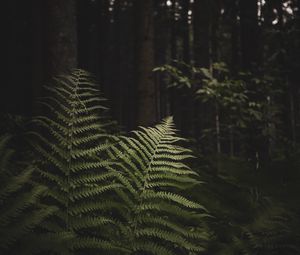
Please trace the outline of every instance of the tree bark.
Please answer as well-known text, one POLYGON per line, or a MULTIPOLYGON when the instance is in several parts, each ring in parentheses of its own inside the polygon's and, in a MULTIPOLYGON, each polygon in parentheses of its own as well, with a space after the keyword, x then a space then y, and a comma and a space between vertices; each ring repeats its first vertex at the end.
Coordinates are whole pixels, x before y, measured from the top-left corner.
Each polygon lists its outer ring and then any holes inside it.
MULTIPOLYGON (((182 129, 184 136, 192 136, 194 133, 194 125, 193 120, 194 112, 193 91, 189 88, 184 88, 181 97, 182 117, 183 121, 182 125, 182 129)), ((190 27, 189 20, 190 0, 181 0, 181 4, 182 8, 181 13, 181 24, 183 48, 183 55, 182 53, 183 62, 189 65, 191 64, 191 60, 190 55, 191 57, 190 40, 190 27)), ((189 68, 185 68, 184 73, 189 77, 191 74, 189 68)))
POLYGON ((190 32, 189 15, 190 1, 188 0, 181 0, 182 11, 181 14, 181 25, 182 31, 183 49, 183 60, 185 63, 190 64, 190 32))
POLYGON ((234 0, 231 7, 231 72, 234 76, 235 75, 238 73, 239 59, 239 46, 238 39, 239 35, 238 30, 238 12, 237 7, 236 0, 234 0))
POLYGON ((258 9, 257 4, 257 0, 240 0, 240 13, 241 35, 241 41, 242 61, 243 69, 249 71, 253 71, 253 67, 257 69, 256 63, 257 64, 259 60, 259 43, 258 14, 257 16, 258 9))
POLYGON ((210 6, 210 0, 198 0, 194 2, 193 14, 194 20, 193 18, 194 41, 194 58, 196 66, 205 67, 209 67, 210 63, 210 6))
POLYGON ((153 73, 152 71, 154 67, 154 44, 153 40, 154 32, 153 5, 153 0, 135 0, 136 8, 136 14, 137 22, 136 20, 137 30, 137 60, 136 64, 137 78, 137 125, 141 125, 148 126, 154 124, 157 120, 156 97, 156 90, 155 86, 153 73))
MULTIPOLYGON (((198 0, 194 1, 193 12, 193 54, 195 66, 209 68, 211 63, 210 56, 211 40, 210 36, 211 24, 211 0, 198 0)), ((199 101, 195 101, 195 112, 194 116, 195 122, 195 134, 198 139, 203 135, 203 130, 209 128, 213 128, 214 124, 215 123, 213 119, 214 113, 214 106, 208 103, 202 103, 199 101)), ((204 153, 211 153, 210 149, 214 143, 213 139, 210 135, 206 141, 209 145, 204 146, 202 141, 199 143, 204 153)), ((201 79, 201 77, 197 77, 195 78, 201 79)), ((201 82, 198 86, 202 86, 201 82)))
POLYGON ((71 69, 77 67, 77 42, 76 11, 75 0, 45 0, 44 3, 45 33, 45 73, 47 78, 51 77, 51 76, 67 72, 71 69))

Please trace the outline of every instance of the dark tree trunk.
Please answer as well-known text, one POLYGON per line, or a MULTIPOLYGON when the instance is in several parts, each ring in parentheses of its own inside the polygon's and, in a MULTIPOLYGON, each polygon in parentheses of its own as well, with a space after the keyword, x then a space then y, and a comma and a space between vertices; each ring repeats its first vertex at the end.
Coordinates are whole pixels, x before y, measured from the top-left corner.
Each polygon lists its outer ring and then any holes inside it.
POLYGON ((45 38, 46 39, 45 46, 45 73, 48 78, 54 75, 60 74, 66 72, 71 69, 77 67, 77 36, 76 17, 76 13, 75 0, 44 0, 45 38))
MULTIPOLYGON (((182 109, 182 131, 185 136, 192 136, 194 131, 193 118, 194 112, 194 108, 193 91, 189 88, 184 88, 180 96, 180 106, 182 109)), ((180 3, 182 8, 181 13, 181 22, 180 24, 181 28, 182 44, 183 48, 182 57, 183 62, 189 65, 191 64, 191 60, 190 33, 190 27, 191 27, 189 18, 190 2, 189 0, 181 0, 180 3)), ((190 78, 189 68, 185 68, 184 73, 190 78)))
POLYGON ((32 99, 33 97, 32 104, 33 114, 37 114, 39 107, 35 100, 40 97, 42 93, 42 86, 44 82, 43 54, 43 39, 41 36, 43 33, 43 16, 41 12, 42 8, 42 2, 38 0, 31 0, 32 14, 31 12, 32 18, 33 29, 32 38, 32 66, 31 64, 32 72, 32 82, 31 80, 32 88, 32 99))
MULTIPOLYGON (((169 7, 161 3, 163 2, 159 0, 155 0, 155 7, 157 11, 157 14, 155 18, 155 66, 161 66, 165 65, 168 61, 170 57, 168 53, 170 26, 169 7)), ((159 119, 166 116, 170 115, 170 111, 169 98, 168 93, 167 84, 163 75, 158 74, 155 77, 156 86, 159 88, 160 94, 160 102, 159 119)))
POLYGON ((242 60, 243 70, 253 71, 258 66, 254 65, 259 62, 259 35, 258 18, 257 14, 258 10, 257 4, 257 0, 240 0, 240 12, 241 34, 241 42, 242 60))
POLYGON ((231 71, 233 75, 236 75, 238 71, 239 61, 239 53, 240 49, 239 46, 239 42, 238 37, 239 39, 238 26, 238 9, 237 5, 236 0, 234 0, 231 7, 231 52, 231 71))
MULTIPOLYGON (((239 53, 240 49, 239 44, 239 40, 238 19, 238 10, 237 1, 235 0, 232 3, 230 11, 231 33, 231 61, 230 70, 234 78, 238 73, 239 69, 239 53)), ((238 149, 234 147, 239 146, 239 142, 235 143, 234 134, 234 127, 232 122, 232 125, 229 129, 229 152, 231 157, 233 157, 235 153, 235 150, 240 151, 239 149, 238 149)))
MULTIPOLYGON (((257 0, 248 0, 246 1, 240 0, 240 29, 241 51, 242 69, 245 71, 250 71, 253 75, 257 75, 261 70, 260 66, 261 62, 260 51, 260 31, 258 23, 258 7, 257 0)), ((248 134, 245 145, 246 149, 247 157, 251 158, 256 164, 257 168, 260 167, 262 162, 267 162, 268 156, 269 147, 269 143, 267 137, 262 135, 255 122, 251 122, 248 127, 248 134)), ((264 95, 260 95, 257 93, 257 84, 248 79, 247 84, 247 89, 252 92, 249 96, 251 101, 257 101, 261 100, 264 95)))
MULTIPOLYGON (((211 63, 210 55, 211 41, 211 0, 198 0, 194 1, 193 12, 193 50, 194 60, 195 66, 209 68, 211 63)), ((208 128, 210 129, 214 128, 214 124, 213 113, 214 106, 207 103, 201 103, 199 100, 195 102, 195 112, 194 116, 195 122, 195 134, 198 140, 203 134, 203 130, 208 128)), ((212 137, 208 136, 206 141, 206 145, 203 147, 204 141, 199 142, 201 148, 204 153, 211 153, 214 142, 212 137)), ((197 77, 200 79, 202 77, 197 77)), ((200 86, 203 84, 199 84, 200 86)))
MULTIPOLYGON (((176 6, 178 5, 178 0, 172 0, 172 5, 170 8, 169 26, 170 30, 170 59, 171 65, 174 65, 174 60, 177 60, 179 57, 178 51, 179 32, 179 28, 178 30, 179 24, 177 23, 179 23, 176 17, 178 15, 176 6)), ((183 116, 182 111, 181 103, 179 103, 180 97, 181 96, 177 88, 171 88, 170 91, 170 110, 172 115, 174 115, 174 119, 177 127, 181 130, 182 128, 182 121, 183 123, 182 116, 183 116)), ((173 78, 171 78, 171 82, 173 82, 173 78)))
POLYGON ((210 59, 211 63, 218 62, 220 61, 219 44, 221 38, 218 33, 220 24, 220 13, 221 7, 220 0, 216 0, 211 3, 210 8, 211 13, 209 14, 211 15, 210 22, 211 23, 210 28, 210 38, 211 42, 210 51, 210 59))
POLYGON ((210 11, 211 13, 210 6, 210 0, 198 0, 194 2, 193 14, 194 20, 193 18, 194 41, 194 58, 196 66, 205 67, 209 67, 210 61, 210 11))
POLYGON ((137 60, 136 64, 137 76, 137 89, 138 93, 137 98, 137 125, 142 125, 146 126, 154 124, 157 120, 156 97, 156 90, 152 71, 154 67, 154 45, 153 38, 154 34, 153 1, 151 0, 135 0, 136 7, 136 11, 137 41, 137 60))
POLYGON ((188 0, 181 0, 182 11, 181 14, 181 27, 182 31, 183 49, 183 61, 188 64, 190 63, 190 30, 189 17, 189 13, 190 1, 188 0))

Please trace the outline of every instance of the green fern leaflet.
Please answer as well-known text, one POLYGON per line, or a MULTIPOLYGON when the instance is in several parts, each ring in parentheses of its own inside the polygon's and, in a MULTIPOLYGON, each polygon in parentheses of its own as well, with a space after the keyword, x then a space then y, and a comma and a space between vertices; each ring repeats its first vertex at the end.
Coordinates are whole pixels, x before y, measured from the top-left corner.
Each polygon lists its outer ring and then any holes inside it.
POLYGON ((44 196, 47 190, 45 186, 35 185, 32 181, 32 177, 34 170, 34 168, 30 166, 20 166, 12 163, 15 152, 8 148, 7 144, 10 138, 9 136, 2 136, 0 139, 0 178, 1 182, 0 195, 0 254, 34 254, 47 249, 49 246, 44 246, 44 241, 50 243, 50 236, 37 234, 33 231, 55 212, 56 208, 43 205, 40 203, 40 199, 44 196))
POLYGON ((38 142, 34 145, 40 159, 37 163, 37 169, 42 177, 44 183, 49 187, 48 202, 59 207, 59 211, 56 216, 47 226, 47 230, 60 234, 68 233, 73 237, 65 243, 66 249, 62 254, 83 253, 94 249, 98 251, 105 250, 105 252, 119 250, 110 242, 111 238, 105 234, 113 229, 114 223, 110 215, 105 216, 104 212, 114 205, 110 200, 108 195, 121 185, 113 182, 114 175, 104 170, 113 163, 109 160, 103 159, 106 149, 111 146, 109 136, 105 130, 111 123, 104 118, 102 112, 107 109, 102 104, 104 100, 90 74, 82 70, 75 69, 71 74, 54 78, 54 85, 46 87, 49 94, 41 103, 47 108, 47 116, 39 116, 33 121, 42 128, 33 134, 38 138, 38 142))
POLYGON ((122 227, 120 231, 121 238, 125 241, 124 246, 131 251, 130 254, 198 254, 204 250, 208 234, 202 226, 203 218, 207 216, 205 208, 199 204, 181 195, 187 188, 200 183, 195 172, 190 169, 183 161, 192 157, 191 151, 176 144, 184 139, 176 136, 172 118, 168 118, 154 128, 142 128, 138 131, 134 131, 134 137, 120 137, 118 145, 111 148, 110 157, 116 159, 116 167, 109 166, 110 170, 115 173, 123 188, 117 191, 121 202, 127 208, 119 213, 124 217, 122 227))

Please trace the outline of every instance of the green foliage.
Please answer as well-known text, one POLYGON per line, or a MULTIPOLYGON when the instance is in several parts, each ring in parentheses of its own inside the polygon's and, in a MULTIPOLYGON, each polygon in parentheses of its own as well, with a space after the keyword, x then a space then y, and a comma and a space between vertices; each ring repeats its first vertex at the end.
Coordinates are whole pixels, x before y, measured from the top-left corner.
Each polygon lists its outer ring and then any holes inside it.
POLYGON ((36 117, 33 122, 41 128, 31 134, 37 138, 34 148, 40 158, 36 163, 37 170, 41 177, 43 183, 49 187, 47 203, 57 206, 59 210, 46 226, 46 230, 61 235, 67 234, 71 237, 65 244, 65 250, 61 251, 62 255, 74 252, 86 251, 94 249, 99 250, 112 250, 117 249, 110 241, 110 237, 106 236, 107 229, 113 228, 113 219, 100 212, 106 204, 106 211, 113 205, 107 195, 121 185, 113 182, 113 175, 104 169, 113 163, 109 159, 104 160, 105 150, 111 146, 108 132, 104 131, 112 124, 108 120, 99 114, 107 109, 102 104, 104 100, 101 96, 90 74, 81 70, 75 70, 70 74, 54 78, 54 84, 46 88, 49 94, 42 102, 48 112, 46 116, 36 117))
POLYGON ((37 229, 45 220, 56 211, 55 207, 46 206, 40 203, 40 199, 44 196, 47 190, 45 186, 37 185, 32 182, 32 177, 34 170, 33 166, 28 166, 13 164, 15 154, 13 150, 8 148, 7 144, 10 137, 8 136, 2 136, 0 139, 0 178, 1 182, 0 195, 0 254, 34 254, 42 250, 47 250, 49 247, 45 242, 49 244, 51 240, 50 236, 44 235, 40 235, 33 231, 37 229))
MULTIPOLYGON (((208 107, 213 114, 200 116, 204 119, 209 118, 208 125, 202 127, 201 134, 201 138, 213 135, 230 144, 232 154, 234 150, 234 141, 233 137, 237 137, 241 140, 240 144, 244 145, 243 151, 249 150, 247 143, 250 139, 256 144, 263 140, 270 144, 282 145, 283 141, 282 129, 280 118, 283 109, 278 99, 282 96, 282 91, 279 87, 275 78, 265 75, 261 77, 250 73, 245 73, 241 72, 233 76, 225 63, 213 63, 210 68, 202 68, 175 61, 174 66, 170 65, 166 65, 154 69, 154 71, 159 71, 167 74, 167 81, 168 87, 174 87, 178 89, 184 88, 190 90, 194 96, 191 100, 199 100, 203 108, 208 107)), ((269 153, 275 153, 273 148, 269 148, 269 153)), ((259 151, 259 148, 250 148, 250 150, 259 151)), ((201 142, 209 143, 209 139, 201 142)), ((185 90, 181 90, 183 94, 185 90)))
MULTIPOLYGON (((7 137, 0 138, 0 175, 3 185, 0 192, 1 212, 1 230, 0 249, 7 254, 18 254, 21 248, 23 254, 46 254, 116 254, 127 254, 138 255, 151 254, 156 255, 187 254, 243 254, 272 255, 285 254, 292 255, 299 254, 299 221, 297 217, 298 206, 290 206, 297 201, 286 203, 289 195, 298 192, 298 187, 288 190, 283 198, 268 195, 277 193, 274 187, 282 189, 284 185, 271 179, 268 171, 253 171, 253 167, 244 162, 219 156, 218 160, 212 159, 206 170, 202 169, 197 173, 185 164, 193 157, 191 150, 183 148, 184 139, 178 137, 171 117, 167 118, 153 128, 142 127, 130 136, 117 136, 108 134, 114 125, 105 115, 107 108, 103 106, 104 100, 90 74, 81 70, 75 70, 70 74, 54 78, 54 83, 46 88, 49 94, 41 103, 45 106, 46 114, 33 119, 36 129, 32 133, 35 160, 30 166, 16 165, 16 170, 12 170, 12 152, 6 148, 7 137), (201 185, 200 179, 205 181, 206 185, 201 185), (264 185, 270 180, 270 185, 264 185)), ((229 111, 235 104, 241 106, 249 102, 247 96, 242 96, 245 88, 243 83, 215 80, 209 70, 201 69, 206 83, 198 93, 210 100, 216 100, 221 107, 229 111)), ((219 65, 217 69, 226 73, 226 67, 219 65)))
MULTIPOLYGON (((202 186, 197 192, 201 192, 200 200, 209 210, 214 217, 209 224, 216 236, 211 240, 208 254, 256 254, 260 255, 269 254, 291 254, 295 255, 300 253, 299 240, 299 210, 294 210, 299 198, 291 198, 293 192, 298 191, 291 189, 293 183, 289 183, 288 195, 284 197, 275 196, 276 192, 282 194, 286 185, 282 185, 274 176, 276 170, 272 167, 272 178, 270 172, 263 174, 263 170, 255 171, 250 164, 237 159, 230 159, 225 157, 221 159, 220 170, 217 176, 210 173, 210 169, 214 167, 211 163, 206 171, 202 166, 201 178, 206 181, 207 185, 202 186)), ((279 174, 283 175, 282 170, 279 174)), ((296 181, 295 185, 299 186, 296 181)))
MULTIPOLYGON (((260 121, 265 117, 265 110, 263 109, 268 102, 268 98, 264 98, 264 101, 255 100, 252 94, 254 91, 249 90, 245 79, 252 74, 240 73, 238 78, 231 77, 230 72, 225 63, 214 63, 211 68, 200 68, 192 66, 179 62, 175 62, 179 67, 169 65, 165 65, 154 69, 154 71, 158 71, 165 72, 170 75, 173 79, 171 83, 169 83, 169 87, 175 87, 179 88, 186 87, 195 90, 195 98, 200 100, 204 103, 208 101, 211 101, 218 104, 221 110, 225 112, 230 119, 228 125, 235 125, 235 127, 245 127, 249 122, 260 121), (188 75, 184 73, 181 69, 188 69, 188 75)), ((260 79, 252 76, 252 82, 256 84, 259 90, 254 93, 265 93, 270 96, 270 83, 273 81, 266 78, 260 79)), ((274 109, 276 115, 278 113, 278 109, 274 109)), ((276 93, 280 93, 280 91, 276 91, 276 93)), ((271 116, 268 121, 271 121, 271 116)))
POLYGON ((168 118, 154 128, 142 128, 138 131, 134 131, 133 137, 121 137, 117 145, 112 147, 110 153, 111 157, 116 159, 117 165, 111 169, 116 175, 123 188, 117 191, 124 209, 120 213, 123 217, 122 238, 127 249, 133 254, 197 254, 203 250, 209 236, 203 225, 204 220, 207 216, 206 209, 200 204, 189 199, 182 195, 185 189, 200 184, 197 174, 182 161, 192 157, 191 151, 178 145, 183 139, 176 136, 172 118, 168 118))
POLYGON ((56 249, 59 254, 83 254, 103 251, 108 254, 196 254, 203 251, 209 235, 203 225, 207 212, 201 205, 181 195, 186 189, 200 183, 195 173, 181 161, 192 157, 191 151, 176 144, 182 140, 176 136, 174 126, 171 118, 166 119, 163 123, 153 128, 144 129, 134 132, 134 137, 116 137, 108 134, 106 130, 111 124, 98 112, 107 109, 100 104, 103 100, 89 74, 81 70, 75 70, 69 75, 55 78, 56 84, 46 89, 51 93, 42 103, 49 111, 48 115, 36 117, 33 122, 41 128, 31 134, 38 139, 34 145, 40 159, 36 161, 36 167, 41 177, 41 182, 49 187, 47 203, 58 207, 59 211, 42 227, 52 234, 66 236, 65 246, 56 249))

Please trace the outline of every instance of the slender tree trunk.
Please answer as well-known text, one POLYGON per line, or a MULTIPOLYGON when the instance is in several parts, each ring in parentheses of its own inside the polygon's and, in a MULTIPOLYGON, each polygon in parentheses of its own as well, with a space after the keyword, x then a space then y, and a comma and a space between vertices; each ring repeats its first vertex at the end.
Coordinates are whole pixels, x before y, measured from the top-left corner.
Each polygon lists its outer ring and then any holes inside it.
MULTIPOLYGON (((242 68, 244 72, 245 71, 255 74, 259 73, 259 47, 259 38, 258 16, 257 12, 258 12, 257 0, 239 0, 240 20, 240 35, 242 68)), ((266 142, 263 138, 260 130, 258 130, 256 125, 254 122, 249 124, 248 132, 246 142, 247 157, 251 158, 253 160, 260 160, 265 152, 266 142)), ((249 97, 251 101, 255 101, 260 100, 257 93, 255 93, 257 89, 255 83, 248 81, 247 84, 247 89, 252 92, 249 97)))
POLYGON ((42 93, 42 85, 44 81, 43 56, 43 42, 41 36, 43 32, 43 19, 41 11, 42 9, 42 2, 38 0, 31 0, 32 8, 32 22, 33 26, 32 41, 32 66, 31 64, 32 70, 32 82, 31 80, 32 88, 32 107, 33 111, 32 112, 34 115, 38 114, 39 108, 40 107, 36 101, 36 99, 40 97, 42 93))
MULTIPOLYGON (((218 35, 219 24, 220 8, 220 2, 219 0, 215 0, 211 5, 211 16, 210 20, 211 24, 210 35, 211 39, 210 54, 211 63, 210 64, 210 69, 211 73, 218 78, 221 74, 217 71, 214 71, 213 68, 212 64, 216 62, 219 62, 219 48, 218 44, 219 40, 218 35)), ((220 110, 218 102, 216 102, 216 113, 215 117, 216 129, 216 142, 217 146, 218 162, 218 170, 220 169, 219 160, 219 156, 222 152, 221 133, 221 125, 220 114, 220 110)))
POLYGON ((183 49, 183 61, 188 64, 190 63, 190 30, 189 17, 190 1, 188 0, 181 0, 182 11, 181 14, 181 27, 182 31, 183 49))
MULTIPOLYGON (((231 66, 231 74, 235 77, 238 72, 239 54, 238 33, 237 11, 237 5, 236 0, 234 0, 231 7, 231 66)), ((235 150, 234 137, 234 126, 232 122, 229 128, 229 134, 230 152, 230 156, 233 157, 234 155, 235 150)))
POLYGON ((153 0, 135 0, 136 8, 136 15, 137 19, 136 23, 137 27, 137 61, 136 65, 137 75, 137 89, 138 93, 137 98, 137 124, 146 126, 154 124, 157 120, 156 97, 156 90, 155 86, 153 73, 152 71, 154 67, 154 46, 153 39, 154 33, 153 0))
MULTIPOLYGON (((182 120, 183 118, 182 129, 184 136, 190 136, 194 135, 194 125, 193 121, 194 113, 194 92, 189 88, 184 88, 184 90, 181 94, 182 120)), ((189 0, 181 0, 181 4, 182 8, 181 13, 181 23, 180 21, 183 50, 182 56, 183 62, 189 65, 191 64, 191 59, 190 34, 191 27, 189 18, 190 2, 189 0)), ((191 75, 189 68, 184 68, 184 74, 190 77, 191 75)))
POLYGON ((233 125, 230 125, 229 130, 229 135, 230 151, 230 157, 233 158, 234 156, 234 129, 233 125))
POLYGON ((211 63, 218 62, 219 62, 220 58, 219 47, 220 36, 219 38, 218 32, 220 24, 220 19, 221 7, 220 0, 213 0, 210 6, 211 11, 210 18, 210 24, 211 22, 210 29, 210 39, 211 37, 210 55, 211 63))
MULTIPOLYGON (((178 59, 179 54, 178 53, 178 41, 179 37, 178 24, 178 20, 174 17, 176 17, 177 13, 176 5, 178 4, 178 0, 172 0, 172 5, 170 11, 169 23, 170 31, 170 51, 171 65, 175 65, 173 61, 178 59)), ((182 108, 180 104, 178 104, 180 96, 180 94, 177 88, 171 88, 170 91, 170 96, 171 102, 170 104, 171 112, 174 116, 175 122, 177 127, 181 130, 182 128, 182 108)), ((171 79, 171 83, 173 81, 172 77, 171 79)))
POLYGON ((220 127, 220 115, 219 106, 217 102, 216 101, 215 108, 215 112, 216 110, 215 117, 216 133, 216 138, 217 144, 216 142, 217 148, 217 153, 220 154, 221 152, 221 144, 220 127))
POLYGON ((176 11, 176 0, 173 0, 172 3, 170 19, 170 25, 171 33, 170 31, 171 36, 170 37, 171 55, 171 60, 176 60, 177 58, 178 53, 177 50, 177 42, 178 38, 177 23, 175 19, 176 11))
MULTIPOLYGON (((211 40, 210 36, 211 24, 211 0, 198 0, 193 2, 193 57, 195 66, 209 68, 211 62, 210 59, 210 52, 211 40)), ((202 130, 209 128, 213 128, 214 122, 212 119, 214 115, 214 106, 207 103, 202 103, 198 100, 195 104, 195 112, 194 116, 195 122, 195 134, 198 138, 202 136, 202 130)), ((215 147, 211 144, 214 144, 213 139, 210 135, 207 140, 208 145, 200 147, 204 153, 211 153, 210 148, 215 147)), ((199 86, 203 86, 200 83, 199 86)), ((201 143, 200 144, 203 144, 202 140, 201 143)), ((199 79, 202 77, 198 77, 199 79)))
MULTIPOLYGON (((169 23, 170 18, 169 15, 169 6, 161 4, 163 3, 159 0, 155 0, 155 8, 157 11, 157 15, 155 19, 155 62, 156 66, 160 66, 164 65, 168 62, 169 52, 168 52, 170 28, 169 23)), ((167 82, 165 82, 165 77, 162 75, 156 75, 156 85, 159 89, 160 93, 160 102, 159 119, 166 116, 170 115, 170 109, 167 82)))
POLYGON ((233 75, 236 75, 238 71, 239 56, 239 52, 238 35, 239 37, 238 30, 238 24, 237 20, 238 16, 237 11, 237 5, 236 0, 234 0, 232 5, 231 12, 231 71, 233 75))
POLYGON ((45 45, 45 64, 46 74, 48 78, 54 75, 66 72, 71 69, 77 67, 77 38, 76 15, 76 11, 75 0, 44 0, 44 8, 45 30, 45 36, 46 40, 45 45))

